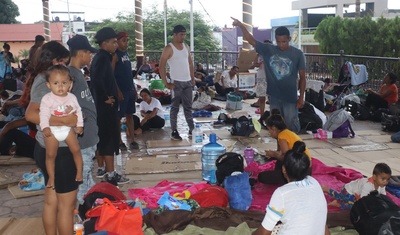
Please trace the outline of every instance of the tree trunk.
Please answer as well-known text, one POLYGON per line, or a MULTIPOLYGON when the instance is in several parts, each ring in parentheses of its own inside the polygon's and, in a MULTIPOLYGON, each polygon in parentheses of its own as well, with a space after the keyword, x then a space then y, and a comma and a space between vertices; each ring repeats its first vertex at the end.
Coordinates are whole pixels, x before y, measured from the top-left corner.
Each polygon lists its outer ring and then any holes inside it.
POLYGON ((47 42, 51 40, 50 30, 50 26, 49 9, 49 0, 42 0, 43 9, 43 13, 44 31, 44 35, 45 39, 47 42))
MULTIPOLYGON (((252 0, 243 0, 242 5, 243 9, 242 13, 243 17, 243 22, 247 30, 252 34, 253 34, 252 17, 252 0)), ((252 49, 252 46, 245 40, 243 40, 243 49, 248 50, 252 49)))

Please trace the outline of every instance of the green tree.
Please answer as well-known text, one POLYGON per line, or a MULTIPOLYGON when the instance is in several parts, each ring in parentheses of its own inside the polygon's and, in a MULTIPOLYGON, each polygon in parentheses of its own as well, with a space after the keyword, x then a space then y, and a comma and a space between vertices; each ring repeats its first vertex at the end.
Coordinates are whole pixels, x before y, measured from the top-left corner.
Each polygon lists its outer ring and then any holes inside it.
POLYGON ((19 49, 18 55, 23 59, 27 59, 29 56, 29 50, 25 49, 21 49, 20 51, 19 49))
MULTIPOLYGON (((151 11, 145 11, 143 15, 143 30, 144 50, 150 51, 151 50, 162 50, 164 47, 164 13, 157 10, 155 6, 151 11)), ((207 49, 211 51, 219 50, 217 42, 212 35, 212 26, 207 25, 204 20, 204 16, 197 12, 193 13, 194 37, 195 51, 204 51, 207 49)), ((120 13, 115 20, 106 19, 92 30, 96 31, 103 27, 111 27, 116 31, 126 31, 130 36, 128 51, 131 55, 135 55, 135 28, 134 13, 130 13, 125 16, 120 13)), ((190 34, 190 11, 178 11, 174 9, 168 9, 167 18, 167 28, 168 42, 172 41, 172 31, 174 26, 181 23, 187 30, 186 44, 189 44, 190 34)))
POLYGON ((354 19, 348 18, 342 18, 338 16, 336 17, 328 17, 321 22, 318 26, 314 37, 319 43, 321 52, 327 54, 337 54, 342 49, 346 54, 355 55, 373 56, 396 57, 400 57, 400 38, 397 36, 400 35, 400 19, 397 17, 393 19, 380 18, 374 21, 371 17, 362 17, 354 19))
POLYGON ((16 16, 17 17, 20 15, 18 7, 12 0, 1 0, 0 3, 0 24, 11 24, 20 23, 16 20, 16 16))

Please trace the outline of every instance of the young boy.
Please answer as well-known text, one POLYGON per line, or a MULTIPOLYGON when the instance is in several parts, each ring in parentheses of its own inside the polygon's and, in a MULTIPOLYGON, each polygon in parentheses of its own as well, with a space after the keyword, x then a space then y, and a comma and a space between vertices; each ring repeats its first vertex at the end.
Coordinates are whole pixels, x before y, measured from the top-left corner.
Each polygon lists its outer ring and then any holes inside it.
POLYGON ((96 146, 99 140, 98 135, 97 117, 96 108, 91 93, 81 69, 83 67, 90 64, 92 53, 96 53, 98 51, 90 45, 87 37, 81 35, 77 35, 70 39, 69 39, 67 43, 69 47, 71 56, 69 65, 70 75, 75 79, 73 87, 71 91, 77 98, 78 102, 81 107, 84 118, 84 124, 85 130, 84 135, 78 137, 78 139, 82 155, 83 165, 83 184, 79 184, 79 189, 77 197, 79 203, 83 205, 83 197, 87 192, 95 183, 92 176, 93 166, 93 159, 95 156, 96 146))
POLYGON ((372 177, 368 178, 363 178, 355 180, 349 183, 345 184, 340 192, 338 192, 326 186, 322 186, 322 190, 327 193, 331 196, 336 199, 327 205, 340 207, 342 209, 350 209, 354 204, 354 202, 363 197, 368 195, 372 191, 377 190, 381 194, 387 195, 386 194, 385 186, 388 184, 391 177, 391 168, 385 163, 377 163, 374 168, 372 177))

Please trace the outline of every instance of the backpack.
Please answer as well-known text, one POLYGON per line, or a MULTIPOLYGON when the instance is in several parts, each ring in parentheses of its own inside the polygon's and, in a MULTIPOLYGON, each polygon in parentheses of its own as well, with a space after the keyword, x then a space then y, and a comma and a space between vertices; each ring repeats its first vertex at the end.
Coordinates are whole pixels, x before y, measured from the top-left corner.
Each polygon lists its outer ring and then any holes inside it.
POLYGON ((347 137, 350 135, 354 138, 355 134, 351 126, 351 124, 354 120, 354 119, 349 112, 348 112, 344 109, 340 109, 335 111, 328 117, 328 118, 326 123, 324 124, 323 129, 328 131, 332 131, 333 133, 333 138, 338 138, 347 137))
POLYGON ((400 217, 400 207, 395 204, 388 196, 380 194, 375 190, 368 195, 356 201, 351 209, 350 214, 350 218, 351 222, 354 226, 358 233, 364 235, 371 235, 382 234, 379 231, 383 224, 389 220, 393 216, 400 217))
POLYGON ((244 170, 244 159, 242 155, 232 152, 226 152, 218 157, 215 163, 216 167, 217 168, 215 173, 216 175, 217 185, 222 185, 226 177, 230 176, 233 172, 243 172, 244 170))
POLYGON ((381 126, 383 131, 393 132, 397 132, 400 131, 400 116, 398 115, 389 115, 385 113, 382 113, 381 120, 381 126))
POLYGON ((387 221, 381 226, 378 234, 385 234, 390 235, 388 234, 395 235, 400 235, 400 216, 394 216, 390 217, 388 221, 387 221))
POLYGON ((370 120, 371 118, 371 113, 368 107, 362 104, 360 104, 354 101, 346 100, 345 105, 345 109, 350 112, 354 119, 359 120, 370 120))
POLYGON ((349 121, 350 120, 346 120, 341 126, 336 129, 332 131, 332 137, 335 138, 346 138, 350 136, 352 139, 355 135, 355 134, 353 130, 349 121))
POLYGON ((234 124, 230 130, 231 134, 235 136, 248 136, 254 132, 255 130, 252 119, 245 116, 240 116, 234 124))
POLYGON ((321 119, 315 111, 314 108, 309 102, 305 101, 303 108, 299 109, 299 118, 301 129, 307 131, 307 130, 312 131, 314 131, 320 128, 322 128, 322 121, 321 119))

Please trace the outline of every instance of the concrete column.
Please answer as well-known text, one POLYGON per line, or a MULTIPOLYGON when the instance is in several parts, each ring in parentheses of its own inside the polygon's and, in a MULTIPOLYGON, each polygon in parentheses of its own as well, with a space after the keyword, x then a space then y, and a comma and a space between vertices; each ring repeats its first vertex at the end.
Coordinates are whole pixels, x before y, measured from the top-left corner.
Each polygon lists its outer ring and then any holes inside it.
POLYGON ((301 22, 302 20, 301 25, 302 27, 300 28, 308 28, 308 10, 306 9, 302 9, 301 12, 302 10, 301 15, 301 22))
POLYGON ((143 55, 144 48, 143 39, 143 29, 142 10, 142 1, 140 0, 135 0, 135 44, 137 63, 137 70, 142 65, 144 53, 143 55))
MULTIPOLYGON (((244 0, 242 1, 243 13, 242 11, 243 17, 243 23, 248 31, 252 34, 253 34, 252 17, 252 0, 244 0)), ((243 49, 247 50, 251 50, 252 48, 252 46, 247 41, 243 39, 243 49)))
POLYGON ((44 35, 45 39, 47 42, 51 40, 50 29, 50 25, 49 8, 49 0, 42 0, 43 9, 43 13, 44 31, 44 35))
POLYGON ((343 4, 340 4, 336 5, 336 16, 344 17, 343 16, 343 4))

